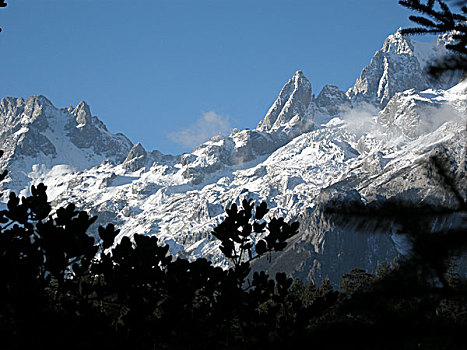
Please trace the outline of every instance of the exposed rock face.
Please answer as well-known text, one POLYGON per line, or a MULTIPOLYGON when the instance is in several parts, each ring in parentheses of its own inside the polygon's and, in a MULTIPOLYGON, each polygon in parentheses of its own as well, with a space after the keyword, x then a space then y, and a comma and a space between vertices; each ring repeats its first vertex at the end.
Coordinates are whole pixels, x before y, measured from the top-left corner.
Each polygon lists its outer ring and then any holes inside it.
POLYGON ((240 131, 238 130, 231 134, 231 137, 235 144, 234 152, 230 155, 229 164, 234 165, 241 164, 252 160, 259 156, 271 153, 287 142, 288 138, 286 135, 276 134, 271 134, 266 132, 262 132, 254 130, 244 130, 240 131))
POLYGON ((56 154, 56 150, 53 144, 42 134, 49 126, 47 118, 47 112, 53 108, 51 102, 42 96, 33 96, 25 100, 21 98, 3 98, 0 102, 0 121, 2 124, 0 135, 2 142, 1 146, 5 153, 5 158, 2 163, 8 158, 13 156, 13 152, 17 156, 36 156, 41 152, 46 155, 52 156, 56 154))
POLYGON ((168 163, 169 164, 174 164, 177 162, 178 158, 177 156, 163 154, 163 153, 157 150, 154 150, 150 152, 150 157, 155 163, 164 164, 168 163))
POLYGON ((90 107, 83 101, 74 108, 68 108, 68 112, 75 117, 74 121, 70 120, 66 126, 70 140, 79 148, 92 148, 95 154, 103 155, 106 158, 113 158, 116 162, 120 162, 124 159, 126 150, 132 143, 122 134, 113 135, 109 133, 105 125, 96 117, 91 115, 90 107))
POLYGON ((370 271, 376 271, 377 267, 383 262, 391 263, 400 256, 390 235, 364 232, 358 229, 359 222, 347 222, 344 226, 337 225, 326 216, 321 209, 308 209, 302 213, 298 219, 301 223, 300 234, 296 237, 289 241, 288 245, 284 251, 273 254, 271 263, 264 257, 253 263, 253 270, 266 270, 272 275, 278 272, 285 272, 303 280, 310 280, 318 283, 325 278, 329 278, 330 282, 335 285, 339 285, 343 274, 349 272, 349 267, 360 268, 370 271))
POLYGON ((89 107, 84 101, 74 108, 58 109, 45 97, 40 95, 35 95, 26 99, 6 97, 0 101, 0 120, 2 127, 0 134, 0 149, 4 150, 5 154, 0 161, 2 169, 8 168, 11 172, 9 189, 19 190, 27 188, 31 178, 27 175, 38 164, 45 169, 61 164, 65 165, 72 171, 82 170, 97 165, 106 160, 119 164, 125 157, 132 146, 131 142, 121 134, 114 135, 110 133, 99 119, 91 115, 89 107))
POLYGON ((445 105, 442 101, 432 100, 424 96, 430 95, 430 92, 420 93, 414 98, 413 89, 402 93, 397 93, 386 106, 378 115, 378 122, 382 125, 386 126, 395 137, 402 135, 412 139, 416 138, 430 131, 434 131, 444 123, 450 120, 460 120, 461 116, 456 111, 450 107, 445 105))
POLYGON ((45 181, 54 207, 70 201, 100 217, 96 224, 114 223, 121 229, 119 238, 137 233, 155 235, 170 246, 171 253, 194 258, 204 256, 220 267, 227 264, 210 232, 223 219, 224 209, 247 198, 268 203, 270 216, 300 221, 300 234, 292 239, 285 251, 273 256, 272 263, 259 260, 255 266, 274 272, 279 270, 318 282, 326 276, 337 284, 342 274, 356 267, 373 271, 381 261, 389 262, 408 251, 403 240, 390 234, 373 234, 371 228, 358 233, 355 221, 339 227, 322 212, 323 204, 332 199, 370 201, 391 197, 400 197, 408 200, 455 205, 455 198, 441 188, 426 170, 425 164, 432 154, 441 153, 447 157, 453 174, 458 181, 462 196, 467 197, 466 158, 467 81, 448 89, 419 90, 432 84, 423 77, 423 68, 438 53, 436 46, 423 46, 397 33, 390 36, 347 96, 335 86, 326 85, 315 100, 311 94, 311 85, 300 70, 287 82, 273 105, 255 130, 233 130, 230 135, 213 137, 189 153, 179 156, 165 155, 157 151, 148 152, 139 144, 134 145, 122 135, 111 135, 84 102, 73 108, 57 109, 44 97, 36 96, 26 99, 5 98, 0 101, 0 121, 4 127, 0 132, 0 149, 6 149, 6 157, 0 158, 1 166, 11 170, 5 189, 21 190, 32 184, 45 181), (348 119, 339 117, 343 111, 359 113, 355 105, 362 101, 371 102, 377 107, 358 129, 348 119))
POLYGON ((431 62, 432 58, 437 57, 445 53, 444 46, 442 40, 437 43, 430 44, 422 43, 417 43, 407 36, 403 36, 399 31, 386 39, 382 48, 376 52, 369 65, 363 69, 360 77, 356 82, 354 86, 347 91, 347 95, 351 98, 354 103, 364 102, 371 103, 379 107, 384 107, 389 101, 395 93, 411 89, 419 91, 429 88, 447 88, 452 86, 458 82, 459 78, 451 77, 448 81, 436 82, 432 80, 424 70, 428 62, 431 62))
POLYGON ((320 108, 324 109, 330 116, 334 116, 343 111, 348 110, 351 106, 349 97, 341 90, 337 86, 331 85, 325 85, 318 96, 316 100, 316 105, 320 108))
POLYGON ((199 146, 192 153, 183 155, 180 159, 180 164, 184 166, 183 177, 191 180, 196 184, 201 183, 206 175, 219 171, 227 165, 238 166, 251 162, 259 157, 270 154, 296 136, 313 129, 313 103, 311 95, 311 84, 301 71, 297 71, 293 77, 283 87, 278 98, 255 130, 233 130, 229 136, 216 136, 199 146))
POLYGON ((148 159, 148 155, 146 151, 140 143, 136 143, 131 149, 124 161, 122 165, 126 170, 131 171, 135 171, 147 165, 148 159))
POLYGON ((311 95, 312 91, 311 85, 307 78, 304 76, 302 71, 297 71, 294 76, 290 79, 280 92, 279 96, 267 113, 264 119, 257 125, 257 130, 269 132, 282 131, 296 135, 297 130, 304 132, 311 129, 313 125, 312 112, 312 99, 311 95))

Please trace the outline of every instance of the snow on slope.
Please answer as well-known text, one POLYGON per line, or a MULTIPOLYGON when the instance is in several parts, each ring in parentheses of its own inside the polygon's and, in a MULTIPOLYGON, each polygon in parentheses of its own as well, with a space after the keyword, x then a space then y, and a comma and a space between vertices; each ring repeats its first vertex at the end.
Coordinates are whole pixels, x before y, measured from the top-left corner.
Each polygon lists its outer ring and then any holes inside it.
MULTIPOLYGON (((314 130, 300 135, 270 154, 239 165, 228 165, 205 175, 201 183, 183 176, 191 164, 169 166, 156 163, 149 167, 131 173, 121 165, 98 166, 78 174, 72 174, 67 177, 60 173, 49 173, 47 178, 41 178, 51 190, 52 199, 58 204, 73 200, 92 210, 107 220, 118 222, 121 229, 120 235, 132 235, 136 233, 155 234, 170 245, 173 252, 188 254, 194 257, 205 256, 220 264, 225 263, 219 253, 217 242, 210 235, 211 228, 222 220, 225 207, 244 198, 267 201, 272 210, 270 215, 285 215, 289 220, 298 217, 305 209, 316 207, 316 201, 323 189, 359 176, 358 186, 353 187, 369 198, 378 193, 396 194, 405 191, 411 186, 423 189, 428 186, 422 177, 415 183, 396 181, 383 192, 377 189, 387 187, 387 181, 406 168, 408 173, 437 146, 451 142, 460 146, 465 130, 465 102, 467 95, 459 93, 460 86, 448 91, 440 91, 432 97, 434 101, 445 101, 457 114, 458 120, 448 121, 428 134, 410 138, 402 134, 397 138, 393 137, 392 128, 397 124, 398 110, 392 115, 392 124, 382 123, 383 117, 392 113, 386 109, 374 117, 375 123, 364 135, 358 136, 349 129, 344 119, 336 118, 314 130)), ((397 96, 393 99, 407 101, 416 106, 424 100, 424 96, 435 93, 431 90, 417 94, 413 91, 397 96)), ((198 148, 194 153, 202 156, 198 148)))
POLYGON ((0 102, 0 120, 2 127, 0 138, 0 148, 4 150, 5 154, 0 161, 1 169, 7 168, 13 175, 8 178, 8 189, 20 192, 26 192, 30 182, 48 176, 49 170, 53 173, 72 173, 76 171, 87 169, 104 161, 120 163, 131 148, 131 142, 122 134, 112 135, 98 118, 92 116, 88 105, 83 101, 74 108, 58 109, 44 96, 36 95, 25 100, 21 98, 3 98, 0 102))
POLYGON ((460 74, 447 75, 438 81, 432 79, 425 71, 428 63, 447 54, 444 46, 449 37, 448 35, 441 36, 436 43, 416 42, 409 37, 401 34, 399 29, 396 33, 389 36, 385 41, 382 48, 375 53, 368 66, 363 69, 360 77, 352 88, 348 89, 347 94, 354 103, 367 102, 383 107, 387 104, 394 94, 413 88, 419 91, 429 88, 450 88, 460 80, 460 74))
POLYGON ((255 130, 233 130, 229 136, 217 136, 179 157, 163 155, 159 151, 148 152, 139 144, 134 145, 122 135, 111 135, 96 117, 92 117, 88 106, 83 103, 74 108, 57 109, 45 98, 36 95, 28 99, 3 99, 0 105, 0 116, 6 125, 1 136, 1 147, 7 150, 7 158, 1 165, 12 170, 6 188, 23 190, 28 185, 43 182, 48 186, 49 197, 56 206, 73 202, 99 216, 98 224, 115 223, 121 228, 120 238, 138 233, 156 235, 169 245, 172 253, 195 258, 203 256, 222 266, 226 264, 210 232, 223 218, 225 208, 246 198, 268 202, 271 216, 281 215, 290 220, 302 219, 301 232, 284 253, 287 266, 277 260, 276 265, 298 275, 315 280, 331 275, 336 278, 356 266, 372 270, 379 261, 391 259, 397 255, 396 245, 392 239, 370 236, 363 241, 350 233, 331 227, 320 211, 319 201, 328 196, 349 196, 355 199, 370 200, 379 196, 408 195, 420 200, 429 194, 435 199, 447 200, 436 188, 436 184, 425 179, 420 165, 429 155, 445 146, 453 151, 449 155, 458 177, 465 181, 465 126, 467 111, 467 81, 446 90, 437 87, 422 91, 430 82, 424 78, 421 70, 432 51, 397 33, 389 37, 347 95, 336 87, 326 86, 316 100, 311 94, 311 84, 300 70, 286 83, 278 98, 255 130), (374 107, 363 110, 361 102, 373 103, 374 107))

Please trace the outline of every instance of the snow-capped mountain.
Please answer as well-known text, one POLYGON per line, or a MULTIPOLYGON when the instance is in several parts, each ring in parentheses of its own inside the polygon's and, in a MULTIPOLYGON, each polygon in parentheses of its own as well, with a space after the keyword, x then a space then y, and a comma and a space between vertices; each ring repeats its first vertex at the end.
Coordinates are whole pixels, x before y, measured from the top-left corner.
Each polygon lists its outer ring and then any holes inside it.
POLYGON ((20 98, 3 98, 0 102, 0 120, 2 127, 0 134, 0 148, 6 152, 0 160, 1 168, 8 168, 12 174, 6 187, 10 189, 21 190, 28 187, 31 180, 43 172, 47 172, 53 168, 57 171, 77 171, 87 169, 100 164, 105 160, 116 164, 121 163, 133 145, 123 134, 112 135, 98 118, 91 115, 90 108, 85 102, 80 102, 77 106, 60 109, 55 108, 51 102, 43 96, 36 95, 26 99, 20 98))
POLYGON ((446 41, 450 40, 448 35, 441 36, 436 42, 427 43, 414 41, 410 37, 402 35, 400 29, 394 34, 389 36, 385 41, 382 48, 376 52, 369 65, 363 69, 360 77, 354 86, 347 91, 347 95, 355 102, 359 102, 363 101, 384 107, 395 93, 404 91, 412 88, 419 91, 430 88, 439 88, 446 89, 459 81, 459 74, 448 75, 444 76, 442 80, 438 81, 433 80, 425 71, 430 62, 447 54, 445 47, 446 41))
POLYGON ((134 145, 121 134, 111 135, 83 101, 76 108, 57 109, 43 96, 34 96, 27 99, 3 98, 0 104, 0 117, 3 126, 0 147, 7 151, 1 165, 11 172, 4 188, 25 193, 30 185, 44 182, 48 187, 49 197, 56 206, 71 202, 99 216, 97 224, 116 223, 121 230, 120 236, 131 236, 137 233, 155 235, 168 244, 173 254, 195 257, 205 256, 221 266, 226 263, 210 230, 223 219, 225 208, 246 198, 267 202, 272 209, 268 215, 301 221, 300 234, 291 241, 286 249, 275 257, 271 264, 260 261, 256 265, 271 271, 280 270, 317 281, 327 276, 334 282, 355 266, 372 271, 383 260, 390 261, 408 249, 399 236, 357 233, 353 224, 338 228, 328 220, 320 205, 333 198, 371 201, 380 197, 402 196, 409 199, 437 201, 449 204, 452 200, 424 170, 425 161, 435 152, 442 152, 449 158, 453 173, 463 186, 465 197, 467 94, 467 81, 449 85, 448 80, 434 85, 422 70, 430 60, 444 53, 441 43, 418 43, 397 32, 388 38, 347 94, 335 86, 326 85, 315 99, 310 82, 300 70, 286 83, 275 102, 254 130, 234 130, 227 136, 216 136, 196 148, 190 153, 179 156, 164 155, 157 151, 147 152, 140 143, 134 145))
POLYGON ((259 123, 257 127, 257 131, 265 131, 269 133, 279 132, 281 131, 291 136, 295 136, 312 129, 313 125, 313 121, 312 117, 313 113, 312 88, 310 83, 304 75, 302 71, 297 71, 293 77, 288 81, 282 89, 278 97, 263 119, 259 123))

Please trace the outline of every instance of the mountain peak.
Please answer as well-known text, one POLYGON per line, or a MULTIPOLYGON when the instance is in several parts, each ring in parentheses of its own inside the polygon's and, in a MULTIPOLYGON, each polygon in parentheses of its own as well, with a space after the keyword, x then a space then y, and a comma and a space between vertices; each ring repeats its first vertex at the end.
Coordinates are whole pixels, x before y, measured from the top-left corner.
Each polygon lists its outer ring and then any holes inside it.
POLYGON ((27 98, 3 98, 0 103, 0 120, 2 127, 0 134, 0 148, 6 152, 0 163, 1 168, 9 167, 11 188, 21 190, 28 187, 29 181, 58 165, 66 164, 66 168, 70 170, 81 170, 98 165, 104 160, 109 160, 115 163, 120 163, 128 153, 132 146, 131 142, 123 136, 111 134, 96 117, 91 117, 90 107, 83 101, 74 108, 57 108, 45 97, 41 95, 34 95, 27 98), (40 167, 35 166, 40 163, 40 167))
POLYGON ((46 97, 44 95, 38 94, 37 94, 30 96, 26 101, 30 100, 31 101, 36 101, 38 104, 43 105, 53 106, 52 102, 46 97))
MULTIPOLYGON (((311 95, 312 91, 311 84, 301 70, 297 70, 292 78, 285 84, 276 100, 267 113, 264 119, 260 121, 257 127, 258 131, 274 132, 275 131, 290 131, 293 126, 305 123, 305 119, 309 121, 312 99, 311 95)), ((307 123, 309 127, 313 123, 307 123)))
POLYGON ((316 101, 317 106, 324 109, 332 116, 336 115, 340 112, 346 108, 350 107, 350 100, 346 94, 335 85, 325 85, 322 89, 317 98, 316 101))
POLYGON ((418 91, 428 88, 430 85, 428 77, 423 71, 421 63, 422 59, 420 54, 416 55, 416 42, 415 42, 399 30, 387 37, 381 49, 377 51, 367 67, 363 69, 360 77, 356 82, 354 86, 347 91, 347 95, 355 102, 366 102, 382 108, 386 105, 395 93, 411 89, 418 91))
POLYGON ((299 70, 297 70, 294 75, 294 78, 300 78, 305 77, 303 71, 299 70))
POLYGON ((136 143, 131 149, 125 159, 123 163, 123 167, 127 170, 131 171, 135 171, 141 168, 146 165, 148 159, 148 155, 141 143, 136 143))
POLYGON ((381 50, 384 52, 399 55, 407 54, 413 56, 414 52, 413 40, 408 36, 401 33, 402 28, 399 28, 395 33, 388 36, 385 41, 381 50))
POLYGON ((90 109, 90 107, 85 101, 81 101, 76 107, 69 107, 68 110, 75 118, 76 121, 79 126, 83 126, 88 124, 91 123, 91 119, 92 117, 90 109))

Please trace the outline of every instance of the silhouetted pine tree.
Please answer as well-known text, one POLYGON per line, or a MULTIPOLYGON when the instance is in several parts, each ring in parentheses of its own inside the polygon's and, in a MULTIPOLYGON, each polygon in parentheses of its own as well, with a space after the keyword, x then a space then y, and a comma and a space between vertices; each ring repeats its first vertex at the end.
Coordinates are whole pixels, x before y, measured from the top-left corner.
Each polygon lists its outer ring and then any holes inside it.
MULTIPOLYGON (((343 276, 343 287, 346 298, 342 299, 331 316, 323 334, 330 329, 346 334, 360 337, 355 344, 362 348, 385 348, 411 349, 415 348, 438 349, 458 349, 465 345, 462 331, 467 325, 466 311, 467 299, 467 282, 452 272, 452 257, 461 255, 467 251, 467 209, 466 202, 457 186, 457 181, 451 175, 441 159, 433 156, 430 161, 430 166, 437 176, 440 187, 444 188, 456 201, 449 206, 423 204, 391 199, 369 203, 329 203, 328 213, 337 217, 338 221, 358 218, 367 223, 372 222, 377 231, 387 232, 390 227, 398 227, 397 234, 404 234, 411 243, 411 252, 409 256, 399 260, 397 265, 375 278, 361 270, 355 270, 343 276), (434 222, 447 222, 451 219, 454 223, 437 228, 434 222)), ((323 322, 317 326, 317 330, 323 330, 323 322)))
POLYGON ((451 37, 453 41, 445 45, 447 49, 453 52, 453 55, 445 57, 438 62, 434 62, 428 69, 429 73, 438 79, 445 71, 458 71, 467 72, 467 0, 457 1, 457 5, 462 5, 460 13, 452 12, 446 3, 440 0, 428 0, 425 2, 418 0, 402 0, 398 3, 412 10, 419 12, 425 16, 418 16, 412 15, 408 18, 420 26, 418 27, 403 29, 402 34, 424 34, 429 33, 433 34, 452 33, 451 37))
POLYGON ((264 202, 253 213, 252 202, 244 201, 241 210, 233 206, 227 211, 228 217, 213 231, 221 238, 224 255, 235 262, 230 270, 223 270, 204 259, 190 261, 169 256, 167 245, 160 245, 156 237, 136 235, 132 238, 124 237, 118 242, 114 240, 119 232, 112 224, 98 228, 98 242, 86 232, 95 219, 71 204, 53 211, 47 200, 46 187, 40 184, 31 188, 31 196, 19 198, 12 192, 5 210, 0 211, 0 334, 2 348, 10 349, 81 348, 197 349, 210 348, 264 348, 287 341, 290 336, 304 329, 307 318, 298 295, 291 293, 292 279, 279 273, 273 281, 263 272, 253 274, 252 282, 246 280, 250 260, 269 251, 283 249, 288 238, 297 233, 298 224, 289 224, 280 219, 263 220, 268 210, 264 202), (256 239, 253 235, 266 231, 264 239, 256 239))
MULTIPOLYGON (((5 0, 0 0, 0 8, 3 8, 7 6, 7 2, 6 4, 5 0)), ((1 27, 0 29, 0 33, 2 31, 1 27)))

